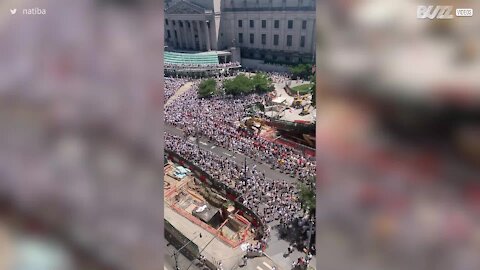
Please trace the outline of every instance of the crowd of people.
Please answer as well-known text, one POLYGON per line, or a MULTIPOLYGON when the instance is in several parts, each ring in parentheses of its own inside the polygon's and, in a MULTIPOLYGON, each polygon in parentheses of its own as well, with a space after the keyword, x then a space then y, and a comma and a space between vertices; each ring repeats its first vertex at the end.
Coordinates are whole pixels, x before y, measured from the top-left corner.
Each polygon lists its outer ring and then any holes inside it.
POLYGON ((189 80, 185 79, 187 78, 172 79, 174 78, 165 77, 164 82, 165 83, 164 94, 165 101, 166 101, 172 96, 173 96, 176 91, 189 80))
POLYGON ((310 222, 308 211, 302 210, 301 203, 298 199, 298 190, 295 185, 284 180, 272 179, 266 178, 264 174, 252 166, 245 171, 243 167, 230 159, 222 157, 208 150, 200 148, 197 144, 184 138, 166 133, 165 138, 165 149, 172 151, 180 155, 187 160, 199 167, 215 179, 231 187, 241 194, 243 199, 242 203, 256 214, 261 219, 264 233, 260 240, 265 246, 269 237, 270 230, 267 224, 277 220, 283 225, 289 225, 295 221, 302 220, 310 222))
POLYGON ((260 102, 265 102, 268 97, 265 95, 253 94, 236 98, 231 97, 219 96, 209 99, 199 98, 197 95, 197 83, 195 85, 172 102, 165 109, 165 120, 167 124, 182 129, 188 135, 198 135, 206 138, 215 144, 235 152, 241 153, 253 158, 259 162, 263 162, 268 164, 284 173, 297 178, 304 182, 308 182, 314 179, 315 173, 315 161, 305 155, 297 149, 276 143, 268 140, 256 134, 254 134, 240 127, 240 123, 245 117, 245 111, 248 106, 260 102))
POLYGON ((273 83, 285 83, 289 80, 291 80, 289 74, 286 72, 267 72, 267 73, 271 79, 272 79, 273 83))
POLYGON ((220 69, 225 68, 239 67, 240 63, 236 61, 232 62, 225 63, 211 64, 203 64, 183 63, 165 63, 164 66, 167 69, 188 69, 205 68, 209 69, 212 68, 216 68, 220 69))

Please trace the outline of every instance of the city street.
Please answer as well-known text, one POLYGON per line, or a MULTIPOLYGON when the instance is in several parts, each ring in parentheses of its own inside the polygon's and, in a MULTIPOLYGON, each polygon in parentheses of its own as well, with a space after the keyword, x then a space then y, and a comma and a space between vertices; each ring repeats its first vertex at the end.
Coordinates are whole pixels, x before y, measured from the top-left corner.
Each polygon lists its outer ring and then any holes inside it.
MULTIPOLYGON (((274 221, 268 224, 272 229, 270 241, 265 252, 272 260, 278 263, 277 269, 291 269, 292 262, 300 257, 305 257, 306 254, 295 249, 295 251, 287 257, 283 257, 283 254, 287 249, 290 243, 287 241, 279 237, 279 232, 273 227, 278 224, 278 221, 274 221)), ((206 149, 224 157, 233 159, 238 164, 243 165, 245 161, 245 155, 232 152, 222 147, 217 146, 205 140, 199 139, 199 147, 206 149)), ((260 163, 248 157, 247 158, 247 167, 255 164, 257 165, 257 169, 265 173, 266 179, 284 179, 289 182, 294 183, 298 180, 290 177, 285 177, 285 174, 271 168, 269 165, 260 163)), ((166 125, 166 131, 177 136, 184 136, 183 131, 174 127, 166 125)), ((260 262, 253 264, 256 266, 252 270, 270 269, 260 262)), ((316 262, 315 256, 309 264, 315 268, 316 262)), ((247 264, 246 268, 242 269, 250 269, 251 264, 247 264)), ((193 141, 196 139, 192 138, 190 139, 193 141)), ((250 263, 253 260, 249 260, 250 263)))

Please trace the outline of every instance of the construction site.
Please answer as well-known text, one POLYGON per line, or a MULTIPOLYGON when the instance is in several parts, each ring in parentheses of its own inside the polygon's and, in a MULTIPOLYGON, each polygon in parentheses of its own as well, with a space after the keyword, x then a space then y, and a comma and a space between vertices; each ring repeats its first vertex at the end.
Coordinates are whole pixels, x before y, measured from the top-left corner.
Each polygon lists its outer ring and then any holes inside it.
POLYGON ((242 258, 245 254, 244 246, 250 242, 254 243, 251 231, 252 226, 250 222, 239 214, 233 203, 193 175, 190 169, 169 161, 165 164, 164 193, 165 208, 164 212, 165 220, 196 246, 191 257, 197 258, 201 255, 208 260, 209 264, 226 266, 238 264, 238 260, 242 258))

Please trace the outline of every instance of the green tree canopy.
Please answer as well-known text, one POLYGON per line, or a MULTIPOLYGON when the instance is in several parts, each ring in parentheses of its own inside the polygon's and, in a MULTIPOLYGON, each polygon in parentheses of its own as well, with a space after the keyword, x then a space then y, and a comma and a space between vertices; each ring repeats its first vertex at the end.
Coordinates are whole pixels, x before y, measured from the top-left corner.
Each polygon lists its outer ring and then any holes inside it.
POLYGON ((251 93, 254 89, 254 86, 252 80, 243 74, 240 74, 233 79, 227 80, 225 80, 223 86, 224 84, 225 93, 227 94, 238 95, 251 93))
POLYGON ((311 83, 312 81, 312 105, 316 106, 316 77, 314 74, 312 77, 311 83))
POLYGON ((263 93, 272 91, 274 88, 273 83, 272 85, 272 80, 267 74, 263 73, 256 73, 251 80, 254 88, 256 92, 263 93))
POLYGON ((215 80, 210 78, 210 79, 203 80, 200 84, 198 89, 198 93, 199 97, 210 97, 216 93, 216 82, 215 80))
POLYGON ((310 213, 314 215, 315 214, 316 202, 316 198, 315 189, 308 185, 301 183, 299 185, 298 183, 299 191, 299 199, 302 204, 302 208, 304 209, 308 209, 310 213))
POLYGON ((292 77, 295 79, 299 79, 308 80, 311 78, 312 72, 312 64, 299 64, 290 68, 290 72, 292 73, 292 77))

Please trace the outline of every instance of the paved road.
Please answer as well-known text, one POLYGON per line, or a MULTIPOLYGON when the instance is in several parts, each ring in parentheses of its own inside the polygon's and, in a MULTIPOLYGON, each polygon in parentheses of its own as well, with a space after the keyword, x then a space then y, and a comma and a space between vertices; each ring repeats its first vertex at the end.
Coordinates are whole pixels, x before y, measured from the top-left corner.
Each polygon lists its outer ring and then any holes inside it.
POLYGON ((245 267, 239 268, 237 270, 241 269, 250 270, 272 270, 274 266, 278 270, 282 269, 283 270, 288 270, 286 269, 280 268, 278 264, 274 263, 271 258, 265 256, 261 256, 263 257, 252 258, 247 261, 247 265, 245 267))
POLYGON ((184 85, 183 85, 178 89, 176 91, 173 96, 170 97, 166 102, 164 106, 165 107, 166 107, 176 99, 188 90, 190 89, 193 84, 193 82, 188 82, 184 85))
MULTIPOLYGON (((271 169, 271 166, 265 163, 261 163, 244 155, 240 153, 236 153, 222 147, 218 146, 213 143, 208 142, 208 140, 202 137, 199 142, 199 147, 205 149, 224 157, 226 157, 234 160, 238 164, 244 167, 245 158, 249 167, 254 164, 257 164, 256 169, 261 172, 264 172, 267 179, 283 179, 290 183, 297 183, 297 179, 293 178, 286 174, 282 173, 278 170, 271 169)), ((169 133, 177 136, 184 137, 183 131, 177 128, 170 125, 165 125, 165 130, 169 133)))

